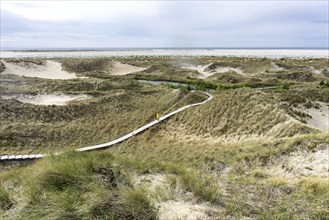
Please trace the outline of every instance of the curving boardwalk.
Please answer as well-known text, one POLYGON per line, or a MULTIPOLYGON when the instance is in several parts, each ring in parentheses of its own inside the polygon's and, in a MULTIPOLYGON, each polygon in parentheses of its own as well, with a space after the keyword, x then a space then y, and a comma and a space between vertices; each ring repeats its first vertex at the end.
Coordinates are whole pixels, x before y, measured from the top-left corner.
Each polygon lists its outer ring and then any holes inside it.
MULTIPOLYGON (((130 138, 135 135, 140 133, 147 129, 176 114, 188 108, 195 106, 202 105, 206 103, 212 99, 213 97, 214 96, 209 93, 205 92, 202 92, 208 96, 208 99, 204 100, 203 102, 187 105, 167 114, 161 117, 157 120, 155 120, 131 132, 119 138, 109 142, 97 145, 90 146, 76 149, 76 151, 82 152, 84 151, 88 151, 100 149, 108 147, 124 141, 130 138)), ((44 157, 49 156, 49 154, 30 154, 26 155, 4 155, 0 156, 0 161, 21 160, 26 160, 43 158, 44 157)), ((61 153, 55 153, 55 155, 59 154, 61 153)))

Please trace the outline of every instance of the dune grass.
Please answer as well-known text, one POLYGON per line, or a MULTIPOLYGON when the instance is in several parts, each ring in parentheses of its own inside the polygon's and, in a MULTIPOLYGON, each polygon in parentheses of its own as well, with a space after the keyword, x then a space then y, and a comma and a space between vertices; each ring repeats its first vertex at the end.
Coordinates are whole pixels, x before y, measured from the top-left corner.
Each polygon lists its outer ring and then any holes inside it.
POLYGON ((0 209, 5 210, 9 209, 12 205, 13 204, 8 192, 2 184, 0 186, 0 209))
POLYGON ((117 90, 111 91, 101 95, 95 96, 91 99, 81 103, 77 103, 64 106, 39 106, 21 103, 14 101, 2 101, 0 116, 4 126, 1 126, 1 153, 30 152, 34 150, 38 152, 52 152, 65 148, 73 147, 77 148, 109 141, 119 137, 155 119, 156 113, 164 114, 169 111, 172 111, 184 105, 201 101, 205 99, 205 95, 198 93, 189 93, 184 90, 173 90, 162 87, 156 88, 147 88, 137 91, 117 90))
POLYGON ((193 171, 187 171, 182 175, 180 180, 181 180, 182 185, 192 192, 197 196, 203 199, 212 203, 220 203, 221 196, 219 187, 215 183, 216 181, 209 176, 205 175, 202 175, 193 171))
POLYGON ((191 192, 198 201, 204 201, 222 207, 225 211, 216 215, 220 218, 240 218, 247 217, 268 218, 272 216, 278 218, 323 218, 326 214, 325 204, 327 200, 328 189, 328 181, 320 178, 307 178, 295 183, 266 173, 259 166, 261 159, 286 153, 303 147, 307 148, 311 140, 320 143, 329 143, 328 135, 324 133, 275 140, 266 142, 261 141, 257 144, 250 142, 223 145, 219 148, 210 145, 200 151, 200 144, 188 145, 189 153, 183 148, 172 148, 173 145, 164 145, 142 150, 137 146, 132 154, 119 152, 114 148, 106 151, 79 153, 70 151, 60 156, 54 156, 40 160, 32 165, 3 173, 1 177, 2 186, 1 199, 11 206, 2 210, 1 217, 5 219, 15 219, 18 215, 23 219, 38 219, 42 218, 67 219, 82 219, 86 218, 107 219, 157 219, 157 209, 154 202, 174 199, 173 195, 168 193, 179 186, 184 191, 191 192), (163 173, 171 176, 168 180, 170 188, 159 194, 150 191, 146 188, 134 186, 131 175, 142 175, 146 173, 151 174, 163 173), (213 167, 225 163, 224 173, 213 167), (170 149, 172 153, 159 151, 159 147, 170 149), (241 152, 247 153, 248 157, 240 157, 241 152), (178 157, 184 151, 184 159, 178 157), (191 153, 198 149, 198 154, 191 153), (20 186, 18 191, 14 186, 20 186), (154 157, 149 156, 154 153, 154 157))
POLYGON ((1 93, 47 93, 90 94, 94 99, 65 106, 34 106, 1 99, 0 119, 3 123, 0 132, 1 153, 48 152, 75 148, 109 141, 155 119, 155 113, 165 114, 187 104, 199 102, 208 97, 199 92, 190 92, 185 88, 174 88, 164 85, 155 87, 138 83, 134 78, 142 77, 193 83, 200 89, 214 89, 215 98, 205 105, 191 108, 124 142, 104 151, 81 153, 68 150, 60 156, 47 157, 25 167, 21 167, 0 173, 0 219, 157 219, 159 203, 166 201, 189 202, 215 207, 219 211, 208 214, 215 219, 239 219, 243 218, 266 219, 326 219, 328 215, 328 179, 312 176, 293 180, 270 173, 266 168, 273 158, 278 158, 298 150, 317 150, 318 145, 329 145, 329 135, 314 130, 299 122, 290 119, 287 115, 290 105, 307 104, 317 101, 327 102, 327 87, 320 88, 319 82, 309 83, 281 80, 273 82, 283 88, 268 91, 239 88, 265 85, 267 80, 277 79, 275 74, 289 74, 300 69, 302 78, 310 63, 318 70, 325 67, 324 59, 296 60, 283 59, 279 60, 264 59, 203 57, 190 60, 199 64, 214 62, 213 68, 220 66, 240 67, 246 75, 238 84, 220 84, 215 80, 195 80, 196 72, 177 69, 170 57, 117 58, 124 63, 151 68, 134 76, 113 77, 107 72, 111 59, 90 59, 60 60, 67 70, 78 72, 91 78, 63 81, 7 76, 1 78, 1 93), (159 185, 155 191, 135 184, 133 176, 154 175, 167 175, 167 185, 159 185), (287 70, 281 73, 271 70, 273 62, 287 70), (255 74, 255 81, 251 81, 251 74, 255 74))
POLYGON ((184 187, 191 191, 198 198, 211 202, 215 202, 219 200, 218 188, 214 185, 215 181, 205 175, 193 170, 188 170, 180 165, 175 169, 171 163, 164 164, 148 163, 144 161, 128 160, 123 157, 117 157, 107 152, 102 152, 84 153, 68 152, 60 156, 54 156, 43 159, 28 167, 21 168, 17 171, 9 172, 1 176, 1 180, 7 185, 11 186, 9 192, 1 187, 1 207, 3 211, 2 217, 8 219, 14 218, 20 215, 23 219, 38 218, 53 218, 60 219, 64 218, 77 219, 86 218, 109 219, 157 219, 157 211, 152 201, 157 198, 146 189, 133 186, 130 177, 132 173, 141 173, 152 169, 152 172, 178 173, 184 187), (18 184, 23 186, 20 191, 14 190, 13 184, 18 184), (110 185, 108 181, 116 182, 110 185), (112 170, 109 172, 104 172, 104 170, 112 170), (109 176, 110 173, 114 174, 109 176))
POLYGON ((100 202, 93 205, 91 209, 91 215, 96 218, 105 219, 138 219, 142 220, 146 219, 149 220, 153 219, 157 219, 157 211, 152 205, 146 190, 144 189, 139 189, 125 188, 116 193, 110 194, 105 200, 100 202))

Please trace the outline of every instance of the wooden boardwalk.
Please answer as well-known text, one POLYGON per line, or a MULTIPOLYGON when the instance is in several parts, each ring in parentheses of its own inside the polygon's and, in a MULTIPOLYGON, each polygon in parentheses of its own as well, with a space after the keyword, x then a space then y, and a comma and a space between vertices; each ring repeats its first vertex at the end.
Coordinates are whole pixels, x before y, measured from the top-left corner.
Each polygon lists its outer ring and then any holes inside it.
MULTIPOLYGON (((109 147, 116 144, 124 141, 132 137, 133 136, 138 134, 149 128, 174 115, 188 108, 195 106, 202 105, 206 103, 212 99, 214 97, 210 93, 204 92, 208 97, 209 98, 203 101, 203 102, 187 105, 167 114, 161 117, 157 120, 155 120, 129 133, 121 137, 109 142, 101 144, 85 147, 76 149, 76 151, 80 151, 79 152, 95 150, 109 147)), ((50 155, 48 154, 27 154, 25 155, 1 155, 0 157, 0 161, 4 161, 23 160, 29 160, 42 158, 50 155)), ((53 155, 57 155, 61 153, 56 153, 53 155)))

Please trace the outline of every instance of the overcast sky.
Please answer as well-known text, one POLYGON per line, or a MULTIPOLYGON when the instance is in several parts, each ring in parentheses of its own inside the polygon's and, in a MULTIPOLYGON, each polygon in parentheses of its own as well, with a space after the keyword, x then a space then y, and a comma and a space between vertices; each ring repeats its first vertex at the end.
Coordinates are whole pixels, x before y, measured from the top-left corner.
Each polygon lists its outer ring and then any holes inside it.
POLYGON ((265 1, 146 1, 21 1, 1 0, 1 49, 20 48, 90 48, 101 47, 105 48, 140 47, 323 47, 328 48, 329 28, 328 1, 265 1))

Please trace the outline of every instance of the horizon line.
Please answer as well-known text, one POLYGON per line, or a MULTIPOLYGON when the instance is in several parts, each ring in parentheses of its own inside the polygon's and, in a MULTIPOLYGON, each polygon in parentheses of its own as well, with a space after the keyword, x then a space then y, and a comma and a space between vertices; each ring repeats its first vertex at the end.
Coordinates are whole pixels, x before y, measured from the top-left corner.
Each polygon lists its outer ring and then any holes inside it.
POLYGON ((32 52, 37 51, 98 51, 121 50, 173 50, 171 49, 178 50, 214 50, 218 49, 225 50, 259 50, 266 49, 277 50, 281 49, 290 50, 298 49, 299 50, 329 50, 329 47, 44 47, 34 48, 8 47, 6 48, 0 48, 0 51, 28 51, 32 52))

